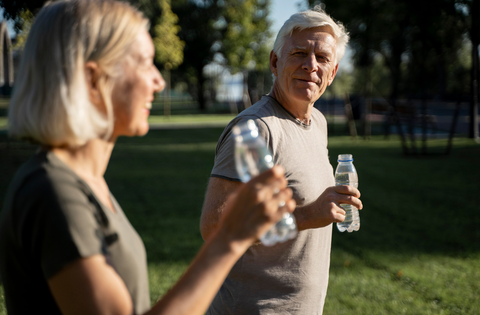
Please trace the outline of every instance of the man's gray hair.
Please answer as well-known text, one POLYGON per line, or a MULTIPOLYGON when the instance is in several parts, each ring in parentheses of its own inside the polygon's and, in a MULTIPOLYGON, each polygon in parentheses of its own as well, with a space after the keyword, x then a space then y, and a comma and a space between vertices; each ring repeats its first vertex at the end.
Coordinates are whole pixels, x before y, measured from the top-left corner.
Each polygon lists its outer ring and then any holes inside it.
POLYGON ((291 36, 294 30, 302 30, 312 28, 325 26, 330 27, 336 40, 336 64, 338 64, 345 54, 345 50, 349 40, 349 36, 341 22, 336 22, 319 6, 315 6, 313 9, 293 14, 283 25, 277 35, 274 45, 273 50, 276 55, 280 57, 287 36, 291 36))

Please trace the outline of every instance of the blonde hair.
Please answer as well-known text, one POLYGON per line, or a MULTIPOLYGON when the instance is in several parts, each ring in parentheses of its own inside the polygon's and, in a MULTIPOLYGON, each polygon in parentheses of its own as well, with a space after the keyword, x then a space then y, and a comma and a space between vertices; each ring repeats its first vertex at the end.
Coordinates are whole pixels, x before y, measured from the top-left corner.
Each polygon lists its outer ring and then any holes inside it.
POLYGON ((314 9, 294 14, 286 21, 279 31, 275 41, 273 51, 280 58, 285 43, 286 37, 291 36, 294 30, 302 30, 310 28, 314 28, 323 26, 327 26, 331 29, 336 40, 336 64, 338 64, 345 54, 345 50, 349 40, 349 36, 342 23, 336 22, 319 6, 315 6, 314 9))
POLYGON ((56 146, 65 145, 73 147, 82 145, 91 139, 98 138, 108 139, 112 134, 114 122, 111 94, 113 87, 114 79, 121 75, 120 63, 130 48, 135 38, 142 29, 148 29, 148 22, 141 13, 128 4, 111 0, 67 0, 47 3, 39 13, 32 27, 25 46, 9 110, 9 132, 11 136, 28 139, 46 145, 56 146), (97 83, 106 108, 106 114, 102 113, 90 102, 89 98, 84 66, 89 60, 98 64, 101 74, 97 83))

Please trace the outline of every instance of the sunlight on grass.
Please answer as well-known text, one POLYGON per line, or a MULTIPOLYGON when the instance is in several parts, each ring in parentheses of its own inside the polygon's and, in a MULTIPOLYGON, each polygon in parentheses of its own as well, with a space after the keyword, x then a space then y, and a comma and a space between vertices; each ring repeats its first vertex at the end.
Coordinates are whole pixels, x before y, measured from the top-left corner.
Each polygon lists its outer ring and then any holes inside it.
POLYGON ((148 267, 149 278, 150 294, 152 304, 159 300, 176 282, 185 271, 188 267, 188 263, 157 263, 153 264, 151 263, 148 267))
POLYGON ((5 129, 7 126, 7 118, 5 117, 0 117, 0 129, 5 129))
MULTIPOLYGON (((467 138, 455 138, 451 156, 443 155, 448 141, 444 139, 429 139, 426 156, 403 156, 398 138, 393 136, 387 141, 381 136, 374 136, 369 142, 362 139, 353 142, 350 137, 337 136, 329 138, 329 156, 333 167, 337 165, 336 158, 339 153, 352 153, 359 176, 359 187, 364 208, 361 212, 361 227, 358 233, 341 233, 333 229, 330 279, 324 315, 442 314, 460 314, 475 315, 479 314, 480 278, 480 217, 476 210, 480 201, 478 189, 480 145, 467 138)), ((151 297, 153 303, 170 288, 184 272, 203 243, 199 230, 199 219, 206 187, 213 164, 216 143, 223 128, 209 128, 150 131, 147 136, 139 138, 119 138, 105 176, 110 188, 143 240, 147 250, 151 297)), ((34 146, 12 141, 6 146, 0 146, 0 192, 4 192, 14 172, 35 150, 34 146)), ((5 314, 3 294, 0 290, 0 315, 5 314)), ((0 133, 0 144, 5 144, 6 135, 0 133)), ((4 196, 0 194, 0 204, 4 196)))

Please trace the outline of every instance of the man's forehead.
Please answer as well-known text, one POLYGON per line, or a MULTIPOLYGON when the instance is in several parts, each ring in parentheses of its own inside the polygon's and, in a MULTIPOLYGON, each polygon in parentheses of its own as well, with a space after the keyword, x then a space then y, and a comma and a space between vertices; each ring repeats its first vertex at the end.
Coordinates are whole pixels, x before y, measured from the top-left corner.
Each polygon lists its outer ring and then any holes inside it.
POLYGON ((301 30, 297 28, 294 29, 291 36, 293 37, 295 33, 296 34, 297 34, 301 32, 308 32, 323 33, 327 33, 335 39, 335 35, 331 26, 327 25, 322 26, 314 27, 310 28, 306 28, 301 30))
POLYGON ((331 27, 327 26, 321 26, 319 27, 309 28, 301 30, 295 29, 290 36, 286 38, 286 44, 283 49, 290 49, 294 46, 302 46, 302 42, 305 43, 308 41, 313 40, 317 41, 322 46, 326 45, 331 46, 334 50, 336 47, 336 40, 331 27))

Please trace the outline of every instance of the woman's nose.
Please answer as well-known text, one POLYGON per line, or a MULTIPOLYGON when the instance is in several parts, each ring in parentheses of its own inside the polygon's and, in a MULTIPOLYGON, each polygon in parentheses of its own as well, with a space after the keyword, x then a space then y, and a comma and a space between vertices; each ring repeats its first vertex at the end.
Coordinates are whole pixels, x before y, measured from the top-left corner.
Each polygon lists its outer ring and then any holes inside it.
POLYGON ((155 67, 156 71, 156 74, 154 78, 154 86, 155 92, 159 92, 163 91, 166 85, 165 81, 162 76, 160 72, 155 67))

